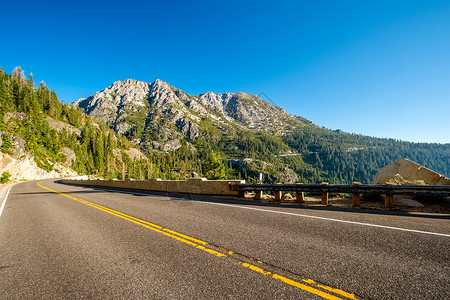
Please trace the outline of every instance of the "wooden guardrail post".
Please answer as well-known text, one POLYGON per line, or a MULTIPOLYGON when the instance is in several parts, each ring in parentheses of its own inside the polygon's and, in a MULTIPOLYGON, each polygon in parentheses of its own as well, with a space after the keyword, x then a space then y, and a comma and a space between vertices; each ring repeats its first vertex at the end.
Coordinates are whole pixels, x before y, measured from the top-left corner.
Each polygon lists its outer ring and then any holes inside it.
MULTIPOLYGON (((352 206, 353 208, 358 207, 360 207, 360 198, 361 194, 359 193, 353 193, 353 201, 352 206)), ((361 185, 361 182, 353 182, 354 185, 361 185)))
MULTIPOLYGON (((279 190, 275 191, 274 192, 274 201, 277 202, 281 202, 281 191, 279 190)), ((281 183, 276 183, 279 184, 281 183)))
POLYGON ((243 191, 240 191, 239 189, 239 185, 235 183, 231 182, 230 181, 229 186, 230 191, 238 191, 238 197, 241 198, 245 198, 245 193, 247 192, 243 191))
MULTIPOLYGON (((385 207, 388 208, 392 208, 394 205, 393 194, 389 193, 387 194, 385 194, 385 207)), ((393 183, 387 182, 384 184, 389 185, 394 185, 393 183)))
MULTIPOLYGON (((321 203, 324 205, 328 205, 328 202, 329 196, 327 192, 322 192, 321 203)), ((326 182, 322 182, 323 185, 327 185, 328 183, 326 182)))
POLYGON ((386 194, 385 197, 385 207, 388 208, 392 208, 393 206, 393 195, 391 194, 386 194))
MULTIPOLYGON (((300 203, 305 203, 304 196, 304 192, 296 191, 296 198, 295 202, 300 203)), ((298 183, 300 185, 304 183, 298 183)))

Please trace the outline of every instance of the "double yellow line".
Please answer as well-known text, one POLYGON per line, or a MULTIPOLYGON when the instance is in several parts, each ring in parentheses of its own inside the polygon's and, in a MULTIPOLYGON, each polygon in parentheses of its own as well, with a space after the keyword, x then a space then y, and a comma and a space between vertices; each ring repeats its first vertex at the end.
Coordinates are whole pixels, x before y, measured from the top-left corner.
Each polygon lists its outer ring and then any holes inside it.
MULTIPOLYGON (((232 261, 230 257, 234 253, 223 248, 222 249, 227 253, 223 253, 210 248, 207 242, 197 239, 158 225, 123 213, 94 203, 80 198, 75 197, 65 193, 42 186, 38 181, 37 186, 60 195, 100 210, 128 221, 144 227, 174 239, 219 257, 224 257, 232 261)), ((349 299, 356 299, 354 294, 348 293, 339 289, 335 289, 327 286, 315 283, 312 279, 301 279, 304 282, 322 289, 321 290, 277 274, 265 270, 255 265, 240 261, 237 261, 238 264, 248 269, 281 281, 285 283, 321 297, 325 299, 334 300, 342 300, 342 298, 336 296, 323 291, 324 290, 334 293, 349 299)), ((261 264, 263 262, 256 261, 261 264)))

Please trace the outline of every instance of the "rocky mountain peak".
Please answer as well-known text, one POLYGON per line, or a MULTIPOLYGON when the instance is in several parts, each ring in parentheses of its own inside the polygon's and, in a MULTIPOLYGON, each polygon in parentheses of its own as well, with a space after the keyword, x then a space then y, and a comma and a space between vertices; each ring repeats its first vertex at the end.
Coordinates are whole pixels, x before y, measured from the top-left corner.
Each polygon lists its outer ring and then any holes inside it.
MULTIPOLYGON (((159 142, 178 140, 184 137, 191 141, 200 137, 199 128, 202 119, 208 119, 216 126, 222 130, 228 130, 237 126, 251 130, 265 131, 276 134, 282 134, 291 127, 302 125, 301 121, 281 109, 254 95, 246 93, 215 93, 210 91, 196 96, 192 96, 181 90, 174 87, 168 83, 158 79, 151 83, 129 79, 122 81, 116 81, 109 87, 89 97, 78 100, 72 105, 82 107, 88 115, 101 118, 113 127, 115 131, 124 134, 141 130, 155 132, 159 132, 159 142)), ((154 145, 156 141, 144 140, 140 144, 154 145)))
POLYGON ((131 79, 127 79, 123 81, 116 81, 110 86, 99 92, 89 97, 79 99, 71 105, 83 108, 88 115, 102 119, 111 124, 119 120, 124 118, 123 111, 128 110, 135 111, 140 107, 146 107, 147 95, 150 89, 150 85, 145 82, 131 79))
POLYGON ((148 83, 145 82, 132 79, 126 79, 122 81, 116 81, 109 87, 104 90, 114 90, 116 93, 120 94, 124 94, 132 89, 136 89, 143 88, 146 86, 148 87, 148 83))
POLYGON ((153 83, 153 84, 158 86, 169 85, 168 83, 159 79, 156 79, 153 83))

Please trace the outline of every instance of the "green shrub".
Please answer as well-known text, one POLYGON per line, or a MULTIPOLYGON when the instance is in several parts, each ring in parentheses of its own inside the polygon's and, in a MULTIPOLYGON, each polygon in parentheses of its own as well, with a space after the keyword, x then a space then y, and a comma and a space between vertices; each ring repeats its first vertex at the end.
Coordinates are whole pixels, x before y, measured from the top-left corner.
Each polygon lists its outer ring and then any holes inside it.
POLYGON ((0 183, 3 184, 9 182, 11 175, 10 173, 6 171, 7 172, 3 172, 0 178, 0 183))
POLYGON ((12 141, 9 135, 4 133, 4 134, 1 135, 2 142, 2 146, 0 147, 1 151, 5 153, 12 154, 12 150, 13 146, 12 141))

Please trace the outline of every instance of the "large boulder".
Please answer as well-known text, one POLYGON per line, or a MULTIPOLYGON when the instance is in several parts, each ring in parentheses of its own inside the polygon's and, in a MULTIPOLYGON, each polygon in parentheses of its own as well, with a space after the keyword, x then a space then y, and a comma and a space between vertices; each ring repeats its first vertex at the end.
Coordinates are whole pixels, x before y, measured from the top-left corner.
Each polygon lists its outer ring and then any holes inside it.
POLYGON ((403 159, 395 162, 394 164, 388 165, 379 170, 372 183, 375 184, 384 184, 387 182, 395 184, 404 185, 450 185, 450 179, 421 165, 407 159, 403 159))
MULTIPOLYGON (((394 164, 388 165, 379 170, 372 183, 375 184, 382 184, 389 183, 397 185, 450 185, 450 179, 421 165, 407 159, 403 159, 395 162, 394 164)), ((405 207, 409 209, 416 209, 420 210, 424 207, 420 202, 416 201, 414 196, 408 195, 394 195, 394 205, 401 207, 405 207)), ((381 195, 384 200, 385 195, 381 195)))
POLYGON ((399 198, 394 197, 394 204, 401 207, 412 208, 421 209, 425 206, 423 204, 413 199, 406 198, 402 197, 397 197, 399 198))

